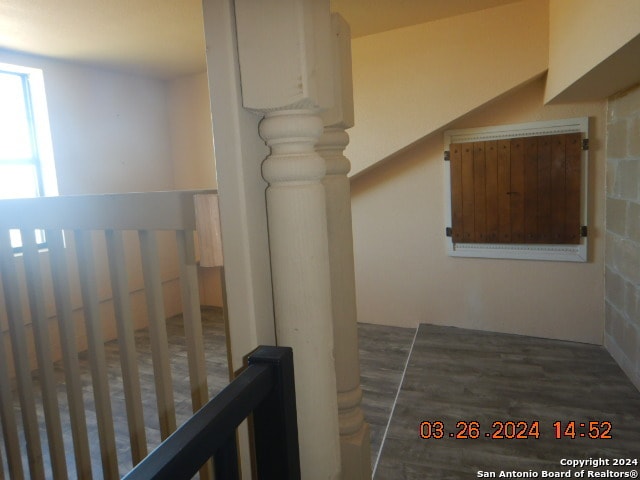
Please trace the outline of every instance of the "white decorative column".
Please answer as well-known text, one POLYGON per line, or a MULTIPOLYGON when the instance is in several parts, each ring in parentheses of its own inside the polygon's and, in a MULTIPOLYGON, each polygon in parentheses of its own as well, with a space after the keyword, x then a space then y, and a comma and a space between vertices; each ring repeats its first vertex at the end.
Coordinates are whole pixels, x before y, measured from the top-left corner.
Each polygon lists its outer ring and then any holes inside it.
POLYGON ((326 162, 326 175, 323 180, 326 196, 334 339, 342 469, 343 478, 351 480, 371 479, 370 426, 365 422, 361 406, 362 394, 360 378, 352 228, 350 182, 347 175, 350 170, 350 163, 343 153, 350 140, 345 130, 354 125, 353 95, 352 89, 350 27, 340 15, 333 13, 331 21, 333 43, 334 85, 334 106, 321 114, 325 124, 324 133, 316 147, 326 162))
POLYGON ((341 469, 333 337, 331 294, 325 196, 322 180, 326 172, 325 161, 313 148, 323 132, 323 122, 318 112, 331 106, 332 94, 330 19, 328 0, 236 0, 236 22, 244 107, 265 116, 260 125, 260 134, 272 151, 262 165, 263 178, 269 183, 266 194, 277 344, 293 347, 302 478, 308 479, 340 479, 341 469))

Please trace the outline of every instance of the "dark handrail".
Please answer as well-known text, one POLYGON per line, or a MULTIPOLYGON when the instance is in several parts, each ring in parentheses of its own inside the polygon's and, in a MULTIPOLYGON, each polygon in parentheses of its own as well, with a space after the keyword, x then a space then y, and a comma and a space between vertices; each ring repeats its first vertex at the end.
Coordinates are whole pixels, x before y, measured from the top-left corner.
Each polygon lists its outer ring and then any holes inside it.
POLYGON ((247 369, 187 421, 123 478, 123 480, 189 480, 209 458, 214 457, 217 479, 239 479, 235 429, 253 411, 254 436, 257 470, 259 478, 300 480, 300 471, 293 363, 293 353, 290 347, 261 346, 249 357, 247 369))

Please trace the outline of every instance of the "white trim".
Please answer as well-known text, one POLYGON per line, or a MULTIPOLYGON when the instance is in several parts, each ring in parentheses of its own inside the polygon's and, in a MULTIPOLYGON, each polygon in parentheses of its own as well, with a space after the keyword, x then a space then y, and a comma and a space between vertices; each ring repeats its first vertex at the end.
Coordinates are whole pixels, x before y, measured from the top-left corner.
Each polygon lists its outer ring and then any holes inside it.
POLYGON ((43 186, 43 196, 58 196, 58 186, 51 133, 45 89, 44 79, 42 70, 36 69, 30 69, 28 78, 33 107, 33 117, 38 149, 43 186))
POLYGON ((420 326, 419 324, 416 328, 408 354, 406 358, 405 363, 400 381, 398 385, 392 406, 379 448, 373 468, 372 477, 375 477, 381 455, 393 417, 400 392, 403 384, 417 337, 420 326))
POLYGON ((0 62, 0 71, 12 72, 20 74, 27 75, 32 106, 33 124, 29 126, 34 129, 34 133, 36 138, 38 163, 37 167, 42 180, 44 190, 40 196, 58 196, 58 188, 53 148, 50 127, 46 97, 43 73, 41 69, 0 62))
MULTIPOLYGON (((475 244, 454 243, 450 237, 445 237, 446 248, 449 256, 458 257, 493 258, 532 260, 567 261, 574 262, 587 262, 588 242, 587 237, 582 237, 580 243, 576 245, 504 244, 475 244)), ((569 133, 583 133, 583 139, 588 139, 588 117, 576 118, 477 128, 451 130, 444 132, 444 150, 449 151, 450 143, 455 143, 490 140, 569 133)), ((581 184, 582 195, 581 202, 581 225, 587 226, 588 184, 588 151, 583 150, 581 158, 582 177, 581 184)), ((444 183, 445 227, 450 227, 452 223, 451 208, 451 182, 449 163, 444 170, 444 183)))

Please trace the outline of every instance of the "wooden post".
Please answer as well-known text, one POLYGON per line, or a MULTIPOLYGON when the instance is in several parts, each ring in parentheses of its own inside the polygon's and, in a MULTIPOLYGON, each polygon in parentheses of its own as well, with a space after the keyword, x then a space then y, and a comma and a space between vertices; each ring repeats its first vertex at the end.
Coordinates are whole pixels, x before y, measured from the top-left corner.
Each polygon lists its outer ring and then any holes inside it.
POLYGON ((362 394, 360 379, 352 225, 350 183, 347 174, 350 169, 350 161, 342 154, 350 139, 345 130, 354 125, 350 41, 350 27, 340 15, 334 13, 331 19, 333 46, 334 76, 334 98, 333 107, 323 113, 324 132, 316 148, 326 161, 327 172, 323 181, 326 197, 334 340, 341 454, 343 478, 353 480, 371 479, 370 434, 369 426, 365 421, 361 406, 362 394))
POLYGON ((260 134, 272 151, 262 165, 263 178, 269 183, 266 195, 277 345, 292 347, 294 358, 302 477, 306 479, 338 479, 341 474, 333 335, 325 194, 322 179, 325 174, 325 161, 313 148, 324 130, 319 111, 332 105, 332 77, 329 2, 324 0, 270 0, 261 2, 236 0, 236 21, 244 107, 265 116, 260 125, 260 134))

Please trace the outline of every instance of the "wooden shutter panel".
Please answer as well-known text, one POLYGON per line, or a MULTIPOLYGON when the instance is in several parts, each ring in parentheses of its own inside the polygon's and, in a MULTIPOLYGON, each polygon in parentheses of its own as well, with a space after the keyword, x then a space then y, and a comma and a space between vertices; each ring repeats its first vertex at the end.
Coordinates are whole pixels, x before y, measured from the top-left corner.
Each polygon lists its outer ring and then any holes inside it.
POLYGON ((499 238, 498 243, 511 243, 511 201, 510 194, 511 188, 510 183, 511 176, 510 151, 511 145, 509 140, 500 140, 497 142, 498 174, 498 191, 496 192, 498 205, 499 233, 499 238))
POLYGON ((483 142, 453 143, 450 147, 451 198, 452 220, 452 239, 454 243, 571 244, 580 244, 581 152, 581 133, 517 138, 483 142))
POLYGON ((451 184, 450 188, 451 194, 451 208, 452 230, 452 241, 455 243, 462 243, 464 238, 463 233, 464 229, 463 210, 464 210, 462 196, 463 187, 462 184, 462 144, 452 144, 450 147, 450 170, 451 184))
POLYGON ((525 243, 524 238, 525 216, 524 206, 525 188, 524 165, 524 150, 523 139, 513 139, 511 142, 511 153, 510 160, 511 166, 510 189, 508 193, 510 201, 511 215, 511 243, 516 243, 520 244, 525 243))
POLYGON ((498 242, 499 236, 499 224, 498 187, 498 168, 497 141, 487 141, 485 145, 486 197, 486 241, 490 243, 494 243, 498 242))
POLYGON ((540 243, 551 243, 551 204, 551 148, 552 138, 548 136, 538 138, 538 206, 539 220, 538 224, 539 228, 539 239, 540 243))

